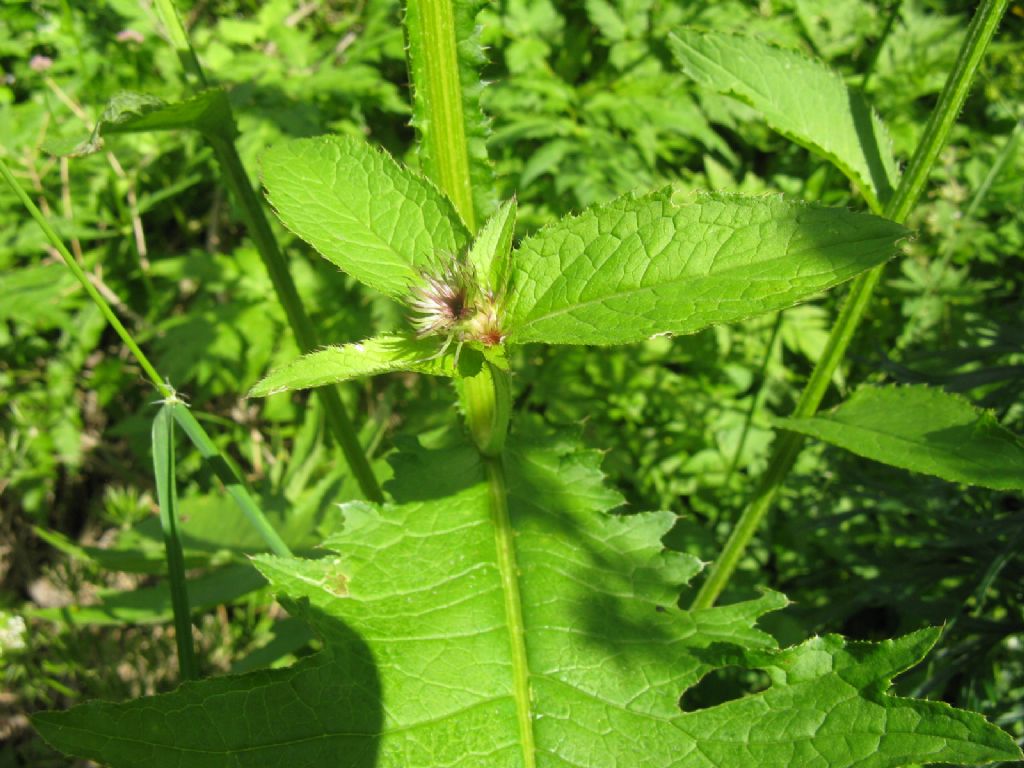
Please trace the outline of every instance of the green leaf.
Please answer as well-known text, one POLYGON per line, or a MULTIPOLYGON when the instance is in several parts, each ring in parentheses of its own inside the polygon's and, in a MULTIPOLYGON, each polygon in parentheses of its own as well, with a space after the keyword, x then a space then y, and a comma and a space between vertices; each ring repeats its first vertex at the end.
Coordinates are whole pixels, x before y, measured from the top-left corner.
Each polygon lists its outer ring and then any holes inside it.
MULTIPOLYGON (((452 377, 456 374, 455 349, 445 350, 444 339, 437 337, 419 338, 391 335, 371 338, 363 342, 331 347, 302 356, 271 373, 255 385, 249 392, 249 397, 263 397, 286 391, 305 389, 343 382, 356 378, 398 371, 411 371, 433 375, 452 377)), ((480 369, 481 356, 473 350, 465 349, 459 355, 459 369, 464 376, 469 371, 480 369)))
POLYGON ((103 135, 164 130, 193 129, 207 135, 233 140, 237 133, 226 92, 221 88, 207 89, 182 102, 170 103, 149 95, 129 92, 120 93, 111 99, 88 140, 73 147, 51 145, 48 149, 55 154, 65 154, 76 157, 94 153, 103 147, 103 135))
POLYGON ((509 267, 509 257, 513 240, 516 217, 516 202, 514 198, 503 204, 495 214, 480 229, 468 252, 468 262, 472 266, 478 289, 485 294, 502 295, 505 291, 505 281, 509 267))
POLYGON ((502 318, 503 330, 511 343, 541 342, 561 344, 609 344, 635 342, 660 333, 685 334, 793 305, 889 259, 896 251, 896 242, 908 233, 902 227, 879 217, 785 201, 781 198, 704 195, 692 203, 677 204, 667 189, 639 198, 623 198, 560 221, 524 240, 512 255, 510 285, 502 318))
POLYGON ((153 464, 167 564, 167 584, 170 593, 181 680, 199 678, 198 666, 192 636, 190 607, 184 559, 179 529, 179 518, 175 470, 175 451, 173 406, 165 404, 158 411, 151 428, 153 464))
POLYGON ((262 177, 270 202, 285 225, 319 251, 321 255, 363 283, 391 296, 405 297, 411 284, 420 282, 422 269, 440 274, 446 259, 463 251, 470 239, 450 201, 428 180, 400 166, 390 156, 360 140, 336 135, 277 143, 262 156, 262 177))
POLYGON ((857 391, 846 401, 830 411, 807 418, 780 418, 773 421, 780 427, 816 438, 876 461, 957 482, 1000 490, 1024 489, 1024 441, 1001 425, 990 412, 978 409, 960 396, 922 385, 900 387, 866 387, 857 391))
POLYGON ((803 765, 888 767, 935 761, 975 762, 1020 757, 1013 740, 978 716, 937 703, 886 696, 890 677, 920 659, 937 637, 933 629, 885 644, 858 644, 827 636, 781 651, 754 624, 759 616, 786 603, 774 592, 752 601, 691 612, 676 608, 677 588, 700 568, 693 556, 664 551, 659 540, 676 522, 672 513, 608 515, 622 499, 601 484, 598 453, 581 451, 568 441, 512 445, 505 458, 510 495, 507 519, 497 510, 478 453, 464 445, 399 457, 392 493, 400 503, 378 508, 361 502, 345 506, 346 529, 326 543, 335 554, 316 560, 257 558, 259 568, 323 639, 325 651, 288 669, 188 683, 172 693, 122 704, 90 703, 63 713, 36 714, 32 721, 51 745, 119 767, 124 766, 296 766, 344 765, 431 768, 442 765, 533 766, 764 767, 803 765), (767 691, 696 712, 679 711, 679 694, 713 670, 728 665, 765 669, 773 683, 767 691))
POLYGON ((702 85, 719 92, 732 95, 759 111, 774 130, 830 161, 859 187, 873 210, 879 211, 891 196, 898 182, 899 176, 886 126, 859 92, 848 89, 841 76, 822 64, 796 52, 778 49, 754 38, 718 33, 705 33, 684 29, 668 37, 670 46, 683 71, 702 85))

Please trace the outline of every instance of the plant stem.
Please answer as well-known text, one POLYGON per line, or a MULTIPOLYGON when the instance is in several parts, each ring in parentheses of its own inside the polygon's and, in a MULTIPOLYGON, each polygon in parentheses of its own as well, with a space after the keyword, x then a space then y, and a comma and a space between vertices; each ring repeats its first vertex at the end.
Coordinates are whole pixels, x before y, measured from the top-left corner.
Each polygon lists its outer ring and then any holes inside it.
MULTIPOLYGON (((971 22, 965 41, 913 157, 897 189, 885 208, 885 216, 899 223, 904 222, 923 192, 931 169, 946 141, 965 100, 988 45, 1008 4, 1008 0, 984 0, 971 22)), ((706 608, 714 604, 731 577, 801 450, 804 438, 796 433, 784 432, 779 435, 767 468, 756 487, 753 496, 692 604, 692 609, 706 608)), ((825 351, 816 365, 792 415, 797 418, 808 417, 815 413, 827 390, 835 370, 843 358, 883 272, 883 264, 856 278, 830 335, 825 351)))
MULTIPOLYGON (((476 376, 457 380, 469 433, 481 455, 488 485, 490 509, 509 637, 515 701, 523 765, 532 768, 536 765, 536 751, 531 710, 529 672, 514 531, 510 514, 503 458, 511 408, 509 374, 488 362, 476 376)), ((431 144, 428 175, 455 204, 470 231, 476 233, 476 221, 458 66, 458 56, 452 0, 407 0, 406 31, 409 41, 410 69, 413 73, 417 106, 429 128, 425 136, 431 144)))
POLYGON ((264 516, 238 472, 218 450, 202 427, 187 408, 181 405, 172 387, 164 381, 107 302, 95 287, 40 211, 19 184, 4 162, 0 158, 0 174, 13 190, 52 246, 56 249, 79 282, 121 339, 165 401, 178 404, 172 412, 203 456, 213 462, 214 470, 225 484, 229 492, 260 533, 270 550, 282 556, 289 556, 291 552, 264 516))
POLYGON ((168 570, 168 582, 170 590, 181 680, 199 679, 199 672, 192 637, 191 613, 187 588, 184 559, 178 528, 174 444, 174 423, 170 414, 171 404, 165 404, 158 412, 152 424, 152 445, 153 463, 168 570))
POLYGON ((415 100, 424 107, 426 124, 420 132, 421 139, 426 145, 428 162, 426 172, 452 201, 470 232, 475 233, 478 225, 473 198, 469 153, 459 69, 454 5, 451 0, 408 0, 406 12, 406 30, 409 44, 408 48, 415 100))
MULTIPOLYGON (((240 205, 242 217, 262 259, 301 350, 306 353, 315 350, 319 344, 314 328, 304 308, 260 202, 253 189, 233 142, 210 136, 209 140, 224 173, 225 182, 240 205)), ((328 427, 340 446, 350 469, 367 499, 382 504, 384 496, 357 435, 353 424, 335 387, 322 387, 315 390, 323 405, 328 427)))
POLYGON ((207 87, 207 80, 193 48, 188 34, 179 16, 172 0, 156 0, 156 8, 166 31, 187 75, 198 81, 201 87, 207 87))
MULTIPOLYGON (((319 345, 315 329, 306 312, 296 289, 285 260, 271 229, 261 202, 241 161, 234 143, 234 121, 232 116, 219 134, 203 132, 215 153, 226 184, 240 208, 241 217, 259 253, 301 351, 305 353, 315 350, 319 345)), ((329 431, 340 446, 348 465, 365 497, 379 503, 384 501, 383 493, 336 388, 322 386, 316 393, 323 404, 329 431)), ((186 70, 201 87, 207 86, 207 79, 174 6, 173 0, 156 0, 159 10, 172 42, 186 70)))

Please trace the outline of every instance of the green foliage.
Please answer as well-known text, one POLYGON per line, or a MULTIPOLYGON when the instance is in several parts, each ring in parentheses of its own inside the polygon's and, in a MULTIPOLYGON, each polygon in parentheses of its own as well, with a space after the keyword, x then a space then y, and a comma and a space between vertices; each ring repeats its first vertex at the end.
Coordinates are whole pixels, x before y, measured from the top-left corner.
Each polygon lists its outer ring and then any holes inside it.
POLYGON ((510 341, 527 342, 610 344, 637 341, 658 333, 692 333, 711 324, 731 322, 768 311, 782 309, 888 259, 905 230, 885 220, 785 202, 779 199, 706 196, 688 204, 675 204, 668 190, 635 199, 626 199, 587 210, 579 216, 553 224, 524 240, 512 255, 510 289, 504 322, 510 341))
POLYGON ((421 280, 421 272, 440 273, 448 260, 467 246, 469 237, 450 202, 428 180, 406 171, 384 153, 356 140, 336 136, 277 144, 261 158, 262 176, 271 203, 284 223, 340 268, 373 288, 395 297, 406 294, 410 285, 421 280))
POLYGON ((311 561, 259 558, 258 567, 325 641, 323 653, 287 670, 209 681, 158 698, 118 705, 90 703, 70 712, 38 715, 34 721, 49 741, 116 766, 178 764, 184 755, 211 767, 242 751, 250 765, 318 765, 340 754, 352 765, 435 765, 473 755, 491 765, 606 765, 641 761, 662 766, 684 757, 706 766, 791 765, 815 758, 831 765, 907 766, 920 756, 976 762, 1016 756, 1012 740, 979 717, 935 703, 909 701, 883 695, 891 677, 917 661, 937 637, 930 630, 878 645, 850 645, 833 636, 776 652, 772 638, 752 626, 758 616, 785 604, 781 595, 688 614, 674 606, 677 585, 700 569, 695 557, 665 552, 659 541, 674 521, 670 512, 617 517, 605 513, 620 500, 602 484, 598 456, 567 441, 533 441, 512 445, 507 453, 509 519, 494 518, 484 467, 474 449, 450 444, 440 452, 403 454, 392 494, 403 503, 381 509, 349 504, 343 531, 324 544, 337 554, 311 561), (707 710, 685 713, 677 710, 678 693, 724 663, 764 668, 773 685, 762 693, 707 710), (516 541, 511 559, 504 559, 499 528, 510 524, 516 541), (793 746, 779 749, 777 733, 800 733, 793 746), (509 580, 518 582, 518 605, 509 589, 509 580), (257 715, 260 728, 255 743, 250 728, 257 715))
POLYGON ((803 419, 776 419, 777 425, 823 440, 877 461, 949 480, 1001 490, 1024 489, 1024 441, 998 423, 991 413, 981 411, 957 396, 924 386, 872 387, 862 389, 832 411, 803 419))
POLYGON ((670 38, 670 45, 685 72, 706 87, 739 98, 757 110, 771 127, 783 135, 824 156, 857 184, 873 210, 880 211, 891 196, 898 182, 898 174, 886 126, 859 92, 848 89, 840 76, 821 64, 795 53, 773 48, 744 37, 681 30, 670 38), (765 86, 780 82, 799 82, 799 88, 774 88, 765 86))
MULTIPOLYGON (((867 765, 1017 758, 1004 737, 952 706, 979 712, 1020 740, 1024 674, 1020 657, 1021 493, 959 486, 811 443, 712 617, 727 627, 677 635, 680 664, 651 649, 656 637, 641 628, 685 625, 693 559, 713 560, 777 439, 772 415, 789 413, 811 366, 820 358, 842 291, 782 312, 715 326, 684 336, 651 338, 625 322, 604 322, 604 329, 641 342, 625 347, 459 344, 459 332, 411 338, 407 306, 423 270, 464 258, 477 295, 510 295, 509 280, 537 273, 564 287, 534 252, 530 270, 509 268, 552 231, 672 188, 672 211, 739 193, 770 210, 825 211, 847 222, 878 222, 852 213, 872 189, 854 174, 861 146, 826 144, 849 133, 851 114, 797 109, 812 98, 851 98, 884 114, 897 158, 910 157, 968 25, 961 5, 922 0, 890 4, 785 0, 776 3, 508 2, 483 8, 457 3, 460 77, 479 232, 473 241, 444 196, 401 164, 435 177, 429 148, 411 142, 410 117, 421 137, 431 129, 411 106, 399 7, 391 0, 348 5, 223 0, 179 7, 213 90, 190 101, 182 89, 181 66, 148 5, 116 0, 70 5, 43 0, 0 10, 0 154, 215 441, 204 456, 179 439, 176 454, 181 534, 202 683, 153 699, 177 685, 166 567, 148 451, 155 395, 104 323, 0 183, 0 509, 0 608, 26 616, 25 646, 0 655, 0 765, 69 766, 21 717, 40 709, 64 710, 89 698, 131 703, 89 706, 52 717, 110 729, 103 716, 137 717, 143 706, 223 705, 215 730, 238 738, 263 694, 283 714, 309 704, 301 690, 285 709, 286 682, 329 686, 315 716, 267 718, 267 733, 336 734, 358 720, 356 764, 389 754, 410 765, 387 712, 415 718, 413 694, 446 714, 430 730, 431 766, 473 738, 518 740, 516 700, 544 737, 571 728, 550 673, 535 709, 516 697, 503 590, 468 596, 465 608, 486 602, 489 632, 474 642, 507 666, 478 668, 469 638, 382 634, 428 603, 437 626, 460 608, 442 597, 501 571, 481 491, 487 466, 463 441, 457 394, 482 357, 511 374, 512 469, 523 479, 510 512, 534 547, 520 581, 527 615, 542 615, 546 596, 570 597, 557 619, 595 617, 596 634, 530 630, 522 647, 589 658, 605 702, 625 699, 641 674, 663 673, 643 696, 593 722, 641 722, 625 735, 676 746, 672 759, 724 763, 770 742, 754 762, 849 764, 859 748, 867 765), (202 137, 190 131, 127 134, 108 124, 101 153, 68 161, 49 157, 44 149, 73 149, 102 119, 104 107, 124 91, 145 95, 121 127, 230 102, 247 176, 259 178, 259 155, 316 146, 290 140, 328 132, 343 163, 335 185, 304 190, 321 164, 315 152, 288 193, 340 273, 275 224, 304 305, 329 348, 305 360, 202 137), (360 493, 324 428, 325 409, 303 393, 241 400, 270 371, 341 358, 343 367, 317 375, 348 378, 352 341, 400 337, 415 352, 342 391, 348 411, 367 417, 359 435, 396 502, 382 508, 346 503, 360 493), (758 67, 732 73, 735 91, 782 59, 820 79, 819 97, 802 88, 774 119, 814 118, 780 139, 755 109, 681 69, 673 33, 699 47, 693 28, 714 30, 705 40, 743 42, 758 67), (260 558, 273 589, 248 561, 268 546, 231 499, 240 477, 296 559, 260 558), (420 197, 386 231, 336 217, 337 211, 387 209, 387 189, 408 184, 420 197), (497 690, 509 716, 451 712, 467 678, 497 690), (849 728, 919 715, 936 728, 877 739, 849 728), (437 581, 438 594, 369 597, 425 575, 437 581), (352 594, 335 599, 306 580, 342 569, 352 594), (537 438, 534 420, 579 431, 588 453, 573 440, 537 438), (813 736, 785 756, 777 735, 798 722, 813 736), (699 741, 648 720, 647 705, 695 731, 699 741), (647 657, 597 652, 635 637, 647 657), (578 584, 550 576, 568 551, 578 584), (471 538, 447 526, 452 513, 474 520, 471 538), (411 693, 400 701, 379 684, 384 674, 411 693), (484 145, 495 162, 497 188, 485 183, 484 145), (581 535, 618 532, 612 549, 581 535), (460 557, 480 566, 466 573, 444 568, 460 557), (216 677, 272 666, 252 677, 216 677), (297 618, 283 618, 274 592, 297 618), (342 728, 318 728, 337 714, 342 728)), ((1010 11, 922 203, 906 225, 916 233, 895 258, 826 402, 844 412, 877 386, 928 384, 929 398, 983 422, 978 435, 1023 433, 1020 258, 1024 236, 1020 17, 1010 11)), ((612 759, 590 732, 564 739, 581 763, 612 759)), ((160 739, 211 739, 214 730, 183 734, 170 719, 160 739)), ((573 700, 572 722, 582 723, 600 700, 573 700)), ((898 450, 921 470, 921 434, 898 450)), ((889 431, 910 421, 876 412, 865 415, 889 431)), ((579 334, 556 321, 544 333, 579 334)))
POLYGON ((453 355, 440 355, 436 340, 397 336, 383 336, 339 347, 332 347, 306 355, 273 372, 255 385, 248 394, 254 397, 263 397, 285 391, 303 389, 396 371, 412 371, 434 375, 453 377, 456 373, 456 364, 453 355))

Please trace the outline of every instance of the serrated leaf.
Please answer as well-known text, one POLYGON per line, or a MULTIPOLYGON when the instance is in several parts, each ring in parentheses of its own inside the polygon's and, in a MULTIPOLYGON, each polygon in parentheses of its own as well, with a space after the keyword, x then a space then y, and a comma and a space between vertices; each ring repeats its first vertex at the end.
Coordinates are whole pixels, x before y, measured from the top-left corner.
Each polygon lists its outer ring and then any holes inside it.
POLYGON ((563 441, 516 445, 505 457, 510 494, 507 520, 491 495, 478 454, 464 445, 403 457, 391 492, 403 503, 378 508, 362 503, 347 505, 345 530, 326 543, 337 554, 316 560, 258 558, 258 567, 323 638, 325 651, 288 669, 186 684, 173 693, 122 704, 95 703, 32 718, 45 738, 59 748, 120 766, 288 766, 311 768, 326 765, 428 768, 444 765, 552 768, 629 766, 718 768, 805 765, 886 767, 944 760, 971 762, 1019 757, 1014 741, 979 716, 936 703, 885 696, 890 678, 920 658, 936 637, 933 630, 882 644, 848 644, 830 636, 777 652, 772 639, 753 626, 759 616, 785 604, 781 595, 693 612, 676 608, 676 591, 700 566, 691 556, 663 551, 659 539, 675 522, 669 512, 614 517, 605 511, 622 500, 601 484, 598 455, 563 441), (773 680, 770 690, 705 710, 683 713, 676 703, 681 692, 724 664, 763 668, 773 680))
POLYGON ((686 205, 672 202, 670 189, 637 198, 623 198, 560 221, 524 240, 512 254, 510 284, 501 323, 510 343, 611 344, 638 341, 659 333, 688 334, 706 327, 788 307, 889 259, 896 251, 896 242, 908 233, 897 224, 877 217, 786 201, 781 198, 705 195, 686 205))
POLYGON ((946 480, 1001 490, 1024 489, 1024 441, 1001 425, 991 413, 977 408, 960 396, 922 385, 896 387, 864 387, 834 409, 808 418, 780 418, 773 421, 780 427, 814 437, 870 459, 913 471, 936 476, 946 480))
POLYGON ((779 49, 750 37, 683 29, 669 37, 670 47, 683 70, 701 85, 734 96, 759 111, 774 130, 830 161, 859 187, 872 209, 878 211, 892 195, 899 178, 887 128, 859 91, 848 89, 841 76, 822 64, 796 52, 779 49))
MULTIPOLYGON (((456 375, 456 362, 454 350, 449 351, 443 348, 444 340, 437 337, 417 338, 394 335, 373 337, 363 342, 330 347, 302 356, 269 374, 250 390, 249 397, 263 397, 286 391, 306 389, 343 382, 356 378, 398 371, 410 371, 432 375, 452 377, 456 375)), ((479 370, 481 357, 475 350, 465 349, 459 355, 459 371, 465 376, 468 371, 479 370)))
POLYGON ((431 182, 399 165, 388 154, 354 138, 339 135, 286 141, 273 146, 261 157, 262 177, 270 202, 285 225, 340 268, 362 282, 386 294, 397 297, 405 297, 411 284, 419 283, 421 269, 439 273, 450 255, 461 254, 470 239, 451 203, 431 182))

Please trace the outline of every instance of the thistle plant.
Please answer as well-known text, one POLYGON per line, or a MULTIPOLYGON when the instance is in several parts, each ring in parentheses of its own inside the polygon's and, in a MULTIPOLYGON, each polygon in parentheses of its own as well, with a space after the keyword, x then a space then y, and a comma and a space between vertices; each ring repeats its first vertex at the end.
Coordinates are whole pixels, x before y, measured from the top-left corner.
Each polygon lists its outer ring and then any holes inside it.
MULTIPOLYGON (((395 452, 388 504, 343 500, 344 523, 323 541, 324 558, 257 555, 252 562, 286 606, 320 637, 322 650, 290 667, 183 684, 172 693, 119 704, 96 702, 33 719, 43 736, 61 749, 118 766, 148 765, 439 766, 885 766, 1020 759, 1014 740, 977 714, 888 693, 893 678, 919 661, 939 638, 939 629, 925 629, 879 643, 859 643, 831 634, 784 648, 756 622, 788 601, 774 590, 724 606, 678 607, 679 592, 704 566, 696 557, 666 549, 661 540, 677 521, 669 510, 616 515, 623 498, 603 481, 598 452, 584 448, 575 435, 549 432, 512 410, 514 347, 529 344, 610 346, 640 342, 654 335, 684 335, 792 306, 886 264, 910 233, 901 224, 881 216, 767 196, 686 193, 667 186, 585 209, 515 241, 517 206, 478 188, 490 171, 476 144, 481 123, 476 102, 475 5, 437 0, 410 3, 407 21, 424 176, 359 137, 328 136, 280 141, 263 154, 260 177, 279 220, 334 266, 410 310, 409 330, 318 349, 271 372, 249 392, 252 397, 329 385, 399 370, 451 379, 461 398, 466 428, 395 452), (766 674, 769 688, 704 710, 682 711, 679 695, 729 665, 766 674)), ((851 441, 868 454, 897 446, 895 464, 989 487, 1021 486, 1024 446, 990 418, 950 396, 913 389, 862 394, 813 425, 786 423, 828 439, 835 422, 857 425, 872 438, 851 441), (965 434, 990 460, 966 469, 951 456, 965 434), (922 427, 921 407, 950 433, 936 438, 922 427)), ((826 148, 874 204, 890 195, 895 165, 880 118, 853 108, 827 116, 830 124, 796 128, 804 145, 826 148), (828 130, 827 142, 802 135, 828 130)), ((823 87, 813 95, 846 106, 859 104, 823 66, 805 61, 823 87)), ((722 40, 688 31, 672 41, 678 50, 722 46, 722 40)), ((786 54, 751 44, 744 50, 783 71, 794 70, 786 54)), ((770 93, 795 93, 797 84, 778 77, 770 93)))

